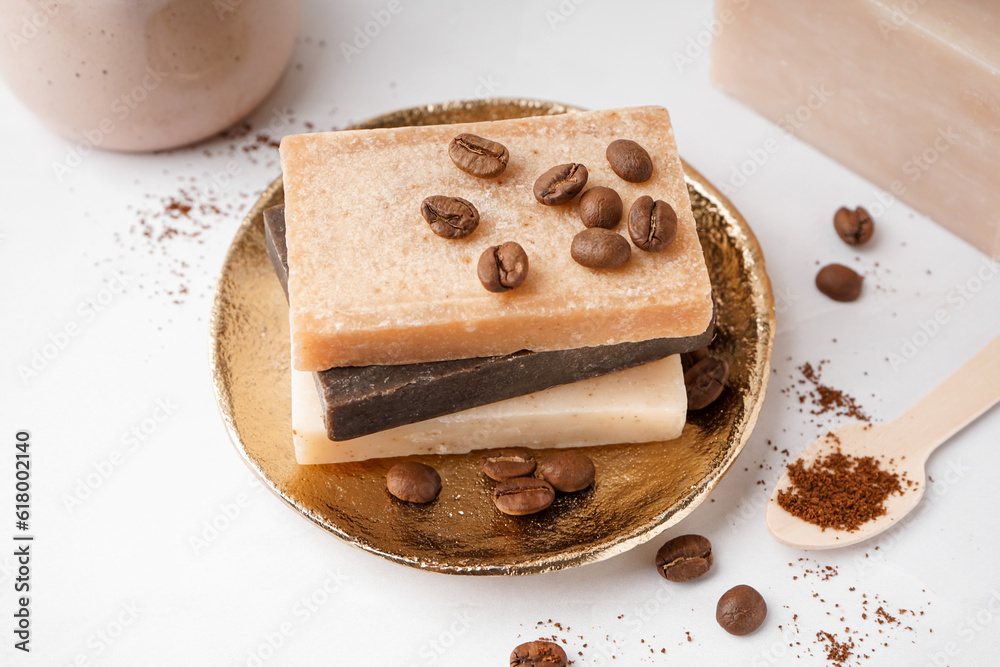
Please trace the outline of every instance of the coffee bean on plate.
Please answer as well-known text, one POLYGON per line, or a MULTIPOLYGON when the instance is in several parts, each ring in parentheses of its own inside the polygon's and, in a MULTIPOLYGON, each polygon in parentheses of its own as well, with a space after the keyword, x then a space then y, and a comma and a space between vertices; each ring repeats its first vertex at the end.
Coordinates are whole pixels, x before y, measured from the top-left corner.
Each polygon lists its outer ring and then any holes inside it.
POLYGON ((504 481, 511 478, 531 476, 536 468, 536 459, 532 450, 525 448, 505 448, 484 453, 480 460, 483 471, 489 477, 497 481, 504 481))
POLYGON ((449 147, 449 155, 457 167, 467 173, 482 178, 493 178, 501 174, 506 168, 509 158, 508 149, 500 143, 468 133, 462 133, 451 140, 449 147))
POLYGON ((673 582, 685 582, 699 577, 706 573, 713 565, 713 558, 710 540, 700 535, 682 535, 668 541, 658 550, 655 561, 658 572, 666 579, 673 582))
POLYGON ((435 234, 444 238, 453 239, 463 238, 475 231, 480 221, 480 214, 474 205, 462 198, 438 195, 425 198, 421 205, 420 212, 435 234))
POLYGON ((858 207, 853 211, 843 206, 834 215, 834 227, 839 237, 848 245, 857 246, 864 244, 872 237, 874 230, 874 223, 869 214, 863 207, 858 207))
POLYGON ((719 357, 706 356, 692 366, 685 372, 684 378, 688 401, 688 410, 695 410, 702 409, 716 400, 722 393, 729 374, 729 364, 719 357))
POLYGON ((673 208, 667 202, 660 200, 655 201, 649 196, 641 196, 633 204, 628 215, 628 227, 630 236, 636 247, 649 252, 659 252, 667 248, 676 236, 677 226, 677 215, 673 208))
POLYGON ((534 197, 542 204, 552 206, 561 205, 573 199, 585 186, 588 178, 588 171, 586 166, 575 162, 556 166, 543 173, 536 181, 533 188, 534 197))
POLYGON ((435 469, 422 463, 408 461, 394 465, 388 472, 386 476, 386 485, 388 490, 392 495, 401 500, 416 503, 429 503, 437 497, 442 487, 441 478, 435 469))
POLYGON ((477 268, 478 277, 485 288, 492 292, 504 292, 520 286, 526 278, 529 267, 528 256, 522 247, 516 242, 506 242, 500 245, 487 248, 480 257, 477 268))
POLYGON ((549 507, 555 499, 555 493, 551 485, 544 480, 531 477, 518 477, 503 481, 494 488, 494 502, 497 508, 503 513, 517 516, 537 513, 549 507))
POLYGON ((739 636, 747 635, 757 629, 765 620, 767 612, 766 603, 758 591, 748 585, 739 585, 724 593, 717 604, 716 617, 717 621, 721 627, 731 634, 739 636))
POLYGON ((591 485, 595 478, 595 467, 593 461, 587 455, 573 451, 563 451, 545 457, 539 465, 539 471, 542 477, 558 491, 570 493, 582 490, 591 485))
POLYGON ((856 300, 860 295, 864 278, 848 267, 840 264, 830 264, 823 267, 816 276, 815 283, 820 292, 834 300, 842 302, 850 302, 856 300))
POLYGON ((571 245, 571 256, 578 263, 586 267, 598 269, 605 268, 616 268, 626 263, 632 254, 628 241, 618 233, 598 227, 592 227, 584 230, 575 235, 571 245))
POLYGON ((565 667, 568 663, 568 658, 564 650, 558 645, 553 642, 540 640, 525 643, 516 647, 510 655, 510 667, 565 667))
POLYGON ((613 171, 623 180, 634 183, 644 182, 652 176, 652 161, 648 153, 641 145, 631 140, 620 139, 614 141, 607 147, 606 154, 607 159, 613 171))
POLYGON ((596 186, 585 191, 581 197, 579 204, 579 213, 583 224, 587 227, 599 227, 612 230, 620 222, 623 212, 623 204, 620 195, 613 189, 602 186, 596 186))

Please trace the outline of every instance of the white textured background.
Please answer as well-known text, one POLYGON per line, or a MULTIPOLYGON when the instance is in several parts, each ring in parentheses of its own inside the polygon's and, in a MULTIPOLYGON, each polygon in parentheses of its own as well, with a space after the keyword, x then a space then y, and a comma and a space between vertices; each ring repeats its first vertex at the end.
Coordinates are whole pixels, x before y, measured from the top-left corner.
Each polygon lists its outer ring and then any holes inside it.
POLYGON ((565 639, 577 665, 740 665, 829 664, 817 631, 853 639, 874 665, 986 665, 1000 654, 999 412, 995 409, 945 445, 930 460, 931 486, 917 517, 875 542, 834 552, 807 554, 777 545, 764 530, 762 506, 788 449, 793 454, 839 418, 800 411, 799 365, 824 361, 822 381, 851 393, 875 419, 892 419, 1000 332, 1000 280, 982 255, 899 203, 879 215, 876 240, 858 252, 837 241, 829 220, 838 206, 876 203, 879 190, 715 90, 708 81, 710 3, 573 1, 483 3, 403 1, 403 11, 348 62, 340 48, 385 2, 306 2, 294 61, 278 87, 251 119, 252 133, 158 155, 93 154, 61 181, 52 172, 71 146, 46 130, 1 87, 0 127, 4 133, 0 257, 2 366, 0 370, 0 540, 11 545, 13 434, 31 430, 34 467, 33 653, 13 651, 13 548, 0 547, 0 663, 40 665, 503 665, 513 645, 546 634, 565 639), (514 579, 457 578, 406 569, 344 545, 263 491, 232 449, 216 411, 207 365, 207 318, 216 273, 243 214, 278 171, 275 150, 257 143, 255 135, 333 128, 401 107, 487 95, 542 98, 595 108, 661 103, 671 110, 682 155, 716 184, 725 188, 755 230, 766 253, 780 313, 770 391, 752 441, 711 499, 663 537, 607 562, 549 575, 514 579), (652 569, 654 553, 666 536, 700 532, 714 543, 717 564, 708 577, 685 585, 668 585, 652 569), (714 622, 715 601, 738 582, 756 586, 770 605, 764 628, 746 638, 729 637, 714 622), (868 276, 861 301, 835 304, 811 286, 818 261, 852 264, 868 276), (23 379, 18 369, 70 323, 79 329, 37 375, 23 379), (169 221, 161 200, 186 200, 183 193, 218 207, 169 221), (778 147, 744 184, 733 171, 772 138, 778 147), (921 323, 945 309, 949 321, 931 336, 921 336, 921 323), (143 218, 156 237, 169 224, 187 233, 155 242, 142 235, 143 218), (988 277, 968 299, 955 291, 983 268, 988 277), (907 340, 921 347, 895 369, 886 357, 903 352, 907 340), (901 623, 876 623, 879 605, 901 623), (807 572, 827 566, 838 574, 825 580, 807 572))

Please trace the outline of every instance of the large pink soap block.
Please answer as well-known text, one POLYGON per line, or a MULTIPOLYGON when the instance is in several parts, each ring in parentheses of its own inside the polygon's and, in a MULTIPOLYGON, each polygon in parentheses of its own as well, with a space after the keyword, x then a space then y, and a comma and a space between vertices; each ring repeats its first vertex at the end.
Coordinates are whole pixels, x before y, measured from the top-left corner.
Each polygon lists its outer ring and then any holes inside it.
POLYGON ((884 189, 873 200, 873 216, 900 199, 988 254, 1000 257, 1000 3, 995 0, 899 0, 893 3, 868 0, 716 0, 716 11, 721 27, 712 47, 712 76, 719 87, 884 189))

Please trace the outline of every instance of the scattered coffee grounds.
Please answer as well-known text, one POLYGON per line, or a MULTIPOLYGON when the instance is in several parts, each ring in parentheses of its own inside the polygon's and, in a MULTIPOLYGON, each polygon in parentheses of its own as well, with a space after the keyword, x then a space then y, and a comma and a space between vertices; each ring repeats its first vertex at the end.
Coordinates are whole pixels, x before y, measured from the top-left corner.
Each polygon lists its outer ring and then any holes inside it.
POLYGON ((838 447, 835 451, 819 459, 808 467, 801 461, 795 461, 787 468, 792 486, 786 490, 778 491, 778 505, 795 516, 821 527, 854 532, 863 524, 885 514, 884 502, 891 493, 903 494, 900 475, 882 469, 874 457, 855 457, 843 454, 838 447))
POLYGON ((805 403, 808 399, 815 408, 810 412, 815 415, 833 412, 835 416, 841 416, 853 418, 865 422, 871 422, 870 418, 858 404, 856 399, 844 392, 821 383, 820 376, 824 362, 822 362, 815 368, 808 362, 798 368, 804 378, 799 384, 810 383, 814 388, 805 394, 799 393, 799 403, 805 403))
POLYGON ((838 667, 843 667, 851 657, 855 648, 854 641, 849 637, 842 641, 838 641, 837 636, 825 631, 820 631, 816 633, 817 641, 824 645, 826 653, 826 659, 838 667))

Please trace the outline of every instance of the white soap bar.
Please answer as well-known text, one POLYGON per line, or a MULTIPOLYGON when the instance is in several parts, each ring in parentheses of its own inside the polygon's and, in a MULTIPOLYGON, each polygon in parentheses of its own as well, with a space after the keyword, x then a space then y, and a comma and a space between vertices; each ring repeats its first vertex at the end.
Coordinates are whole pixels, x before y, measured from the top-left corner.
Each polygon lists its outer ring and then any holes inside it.
POLYGON ((615 373, 566 385, 345 441, 332 441, 327 438, 322 409, 312 373, 292 370, 292 424, 296 459, 299 464, 323 464, 423 454, 452 454, 499 447, 525 446, 535 448, 572 447, 671 440, 680 436, 685 422, 687 403, 680 357, 676 355, 657 361, 615 373))

